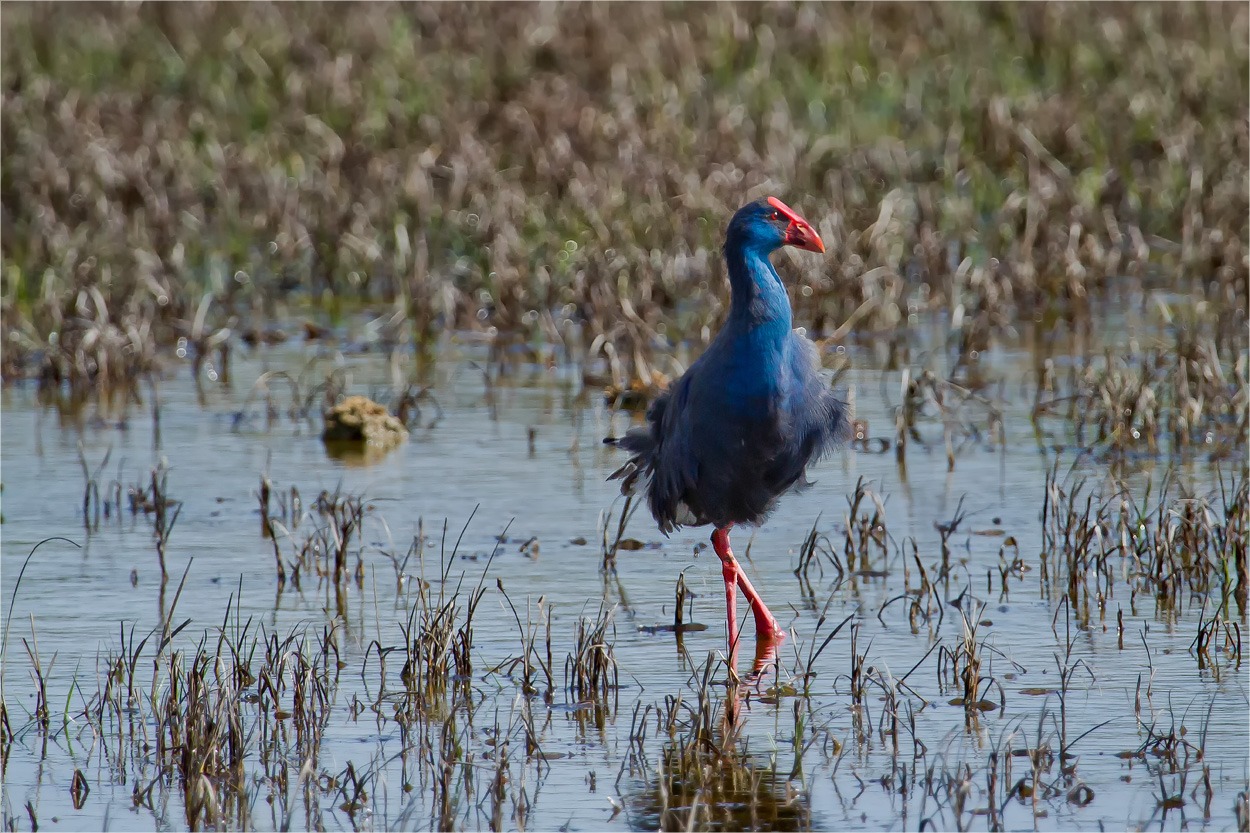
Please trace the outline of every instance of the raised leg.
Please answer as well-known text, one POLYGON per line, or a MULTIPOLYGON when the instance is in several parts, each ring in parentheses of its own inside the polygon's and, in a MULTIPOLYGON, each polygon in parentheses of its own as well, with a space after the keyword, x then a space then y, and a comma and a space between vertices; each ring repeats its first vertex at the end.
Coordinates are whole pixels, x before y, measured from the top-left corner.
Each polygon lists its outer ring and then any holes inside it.
POLYGON ((736 622, 735 617, 736 587, 740 586, 750 605, 755 619, 757 633, 779 639, 785 638, 786 634, 754 588, 733 555, 729 542, 729 530, 717 528, 711 536, 714 550, 722 562, 722 570, 726 585, 727 603, 727 611, 730 619, 729 628, 731 651, 736 645, 736 622))

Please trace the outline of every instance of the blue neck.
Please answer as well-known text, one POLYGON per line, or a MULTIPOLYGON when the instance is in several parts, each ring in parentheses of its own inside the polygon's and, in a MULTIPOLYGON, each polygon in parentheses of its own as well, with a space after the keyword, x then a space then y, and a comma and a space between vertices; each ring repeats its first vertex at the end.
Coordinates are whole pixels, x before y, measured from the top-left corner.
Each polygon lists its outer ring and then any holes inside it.
POLYGON ((725 254, 732 294, 729 316, 717 340, 725 346, 723 388, 728 396, 728 406, 735 414, 760 418, 767 414, 783 380, 791 329, 791 310, 785 289, 768 259, 772 247, 746 245, 732 239, 726 242, 725 254))
POLYGON ((732 295, 730 311, 726 326, 746 330, 764 330, 769 335, 777 338, 791 330, 791 311, 789 299, 781 280, 769 260, 772 247, 766 248, 729 240, 726 245, 725 254, 732 295))

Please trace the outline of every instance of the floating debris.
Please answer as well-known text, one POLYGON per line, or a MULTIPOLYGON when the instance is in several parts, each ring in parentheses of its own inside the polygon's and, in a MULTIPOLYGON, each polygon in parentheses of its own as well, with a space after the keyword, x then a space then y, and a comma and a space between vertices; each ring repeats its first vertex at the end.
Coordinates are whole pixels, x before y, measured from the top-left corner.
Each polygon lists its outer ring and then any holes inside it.
POLYGON ((362 443, 375 448, 388 450, 407 440, 408 432, 404 425, 383 406, 363 396, 351 396, 329 409, 324 416, 325 424, 322 439, 327 443, 362 443))

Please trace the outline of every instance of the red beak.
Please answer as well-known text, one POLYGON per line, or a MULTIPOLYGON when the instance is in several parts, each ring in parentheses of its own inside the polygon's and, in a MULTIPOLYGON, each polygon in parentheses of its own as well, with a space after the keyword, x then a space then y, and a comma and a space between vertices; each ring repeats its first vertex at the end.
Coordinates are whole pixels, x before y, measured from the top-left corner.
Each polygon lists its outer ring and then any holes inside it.
POLYGON ((770 196, 767 201, 779 212, 789 220, 789 224, 783 244, 819 253, 825 253, 825 247, 820 237, 807 221, 779 200, 770 196))

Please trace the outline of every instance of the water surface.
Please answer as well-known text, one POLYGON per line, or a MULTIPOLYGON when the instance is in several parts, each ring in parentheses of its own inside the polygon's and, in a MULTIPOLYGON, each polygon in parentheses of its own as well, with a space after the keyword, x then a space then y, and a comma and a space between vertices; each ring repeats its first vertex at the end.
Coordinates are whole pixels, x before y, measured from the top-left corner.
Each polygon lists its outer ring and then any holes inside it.
MULTIPOLYGON (((424 564, 408 561, 406 575, 435 577, 445 523, 450 547, 464 529, 449 575, 487 588, 475 618, 473 751, 490 768, 487 729, 517 713, 518 681, 488 670, 521 652, 517 620, 551 607, 555 691, 532 700, 543 760, 515 752, 509 795, 526 790, 525 808, 509 803, 503 827, 625 830, 660 825, 655 780, 661 740, 644 749, 650 772, 626 766, 635 710, 699 688, 695 667, 724 649, 723 584, 704 529, 684 529, 665 539, 642 511, 625 532, 646 546, 618 552, 616 575, 600 572, 605 513, 619 513, 623 499, 605 478, 623 459, 599 439, 625 429, 630 415, 608 413, 595 390, 580 390, 576 371, 524 365, 487 383, 485 353, 468 344, 448 348, 432 379, 442 418, 427 404, 409 443, 371 463, 328 456, 315 426, 281 417, 270 425, 255 398, 238 419, 254 380, 267 369, 300 374, 324 347, 290 344, 234 359, 232 389, 209 384, 200 403, 186 362, 160 383, 159 443, 148 407, 132 409, 124 424, 72 417, 39 403, 33 387, 15 385, 3 395, 3 592, 6 606, 25 555, 43 538, 62 535, 81 546, 49 542, 30 560, 13 605, 3 691, 16 737, 3 776, 5 823, 49 829, 169 829, 187 825, 177 780, 161 783, 152 806, 134 801, 134 787, 158 774, 150 760, 118 760, 80 712, 105 681, 104 657, 133 631, 142 636, 163 623, 184 570, 187 577, 172 620, 190 620, 173 647, 188 651, 219 628, 233 597, 232 620, 252 620, 272 634, 334 632, 342 664, 316 769, 328 776, 371 772, 367 801, 349 809, 335 789, 293 802, 294 824, 357 829, 433 826, 438 816, 397 725, 351 707, 378 694, 378 663, 370 645, 400 646, 413 583, 399 592, 391 553, 405 553, 421 522, 428 541, 424 564), (296 486, 307 509, 322 489, 364 496, 369 508, 362 541, 353 542, 364 572, 340 597, 312 575, 279 591, 271 542, 262 539, 256 492, 266 471, 278 491, 296 486), (147 483, 152 465, 168 460, 168 492, 183 504, 167 550, 171 583, 162 590, 150 519, 125 512, 84 528, 79 447, 92 469, 109 454, 99 485, 147 483), (616 704, 590 709, 564 687, 563 668, 580 617, 595 615, 615 605, 613 651, 620 670, 616 704), (48 679, 52 716, 48 743, 32 720, 35 687, 23 639, 34 649, 33 631, 48 679), (692 619, 708 628, 676 638, 653 627, 672 623, 675 585, 682 573, 693 596, 692 619), (78 770, 91 790, 77 810, 70 789, 78 770)), ((764 528, 734 531, 734 544, 757 588, 793 635, 782 649, 778 680, 791 677, 797 648, 805 657, 822 611, 829 627, 850 615, 867 665, 907 679, 917 750, 908 728, 897 757, 887 736, 855 728, 881 721, 882 692, 871 686, 863 708, 852 704, 849 624, 818 659, 809 698, 752 696, 742 713, 741 733, 760 771, 776 766, 781 786, 792 772, 796 701, 808 732, 801 773, 788 780, 792 805, 765 814, 760 826, 844 829, 954 827, 956 815, 915 782, 916 773, 975 772, 976 787, 960 819, 976 829, 985 825, 983 786, 989 752, 1056 744, 1058 699, 1055 690, 1069 639, 1072 674, 1066 716, 1076 770, 1065 779, 1057 763, 1042 779, 1057 786, 1052 797, 1007 800, 1002 818, 1011 829, 1232 828, 1236 795, 1247 788, 1247 683, 1244 670, 1225 653, 1201 671, 1191 648, 1202 617, 1201 599, 1164 611, 1149 594, 1130 595, 1120 558, 1103 607, 1073 611, 1041 577, 1041 510, 1046 473, 1056 464, 1109 489, 1107 466, 1063 449, 1065 437, 1034 434, 1027 395, 1003 384, 1005 443, 967 442, 949 472, 940 427, 924 429, 931 446, 908 445, 905 468, 889 453, 847 449, 816 467, 811 489, 786 498, 764 528), (933 576, 941 559, 938 525, 953 519, 961 502, 967 516, 950 539, 952 572, 938 594, 978 613, 986 674, 1000 685, 1007 709, 986 711, 969 727, 955 690, 938 679, 942 648, 959 644, 961 609, 947 602, 943 620, 909 628, 906 601, 884 605, 917 581, 910 543, 933 576), (806 588, 792 572, 812 525, 841 549, 849 495, 860 477, 884 503, 888 553, 839 581, 830 563, 806 588), (1204 744, 1202 761, 1119 756, 1148 743, 1151 723, 1204 744), (1028 569, 1003 592, 999 569, 1009 536, 1028 569), (1214 791, 1206 813, 1203 765, 1214 791), (1082 782, 1091 796, 1068 794, 1082 782)), ((873 437, 891 438, 900 374, 851 370, 840 379, 873 437)), ((389 364, 374 353, 322 358, 324 371, 340 363, 350 390, 388 400, 389 364)), ((244 790, 248 826, 275 828, 283 822, 253 753, 244 790)), ((1216 466, 1197 461, 1173 467, 1175 483, 1199 495, 1219 494, 1216 466)), ((1145 460, 1123 475, 1130 490, 1158 489, 1166 462, 1145 460)), ((485 829, 492 821, 479 794, 463 796, 458 825, 485 829)), ((1009 380, 1028 366, 1026 354, 1007 350, 993 369, 1009 380)), ((138 679, 151 683, 153 647, 146 648, 138 679)), ((317 522, 309 517, 283 544, 289 549, 317 522)), ((275 400, 285 411, 289 394, 275 382, 275 400)))

